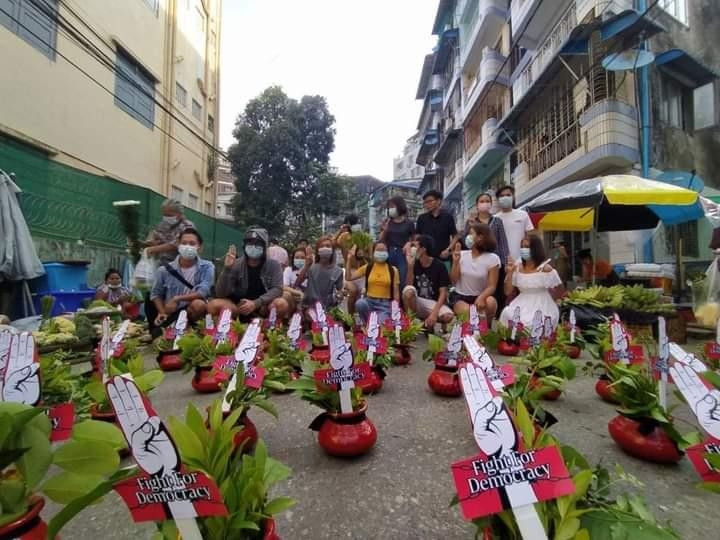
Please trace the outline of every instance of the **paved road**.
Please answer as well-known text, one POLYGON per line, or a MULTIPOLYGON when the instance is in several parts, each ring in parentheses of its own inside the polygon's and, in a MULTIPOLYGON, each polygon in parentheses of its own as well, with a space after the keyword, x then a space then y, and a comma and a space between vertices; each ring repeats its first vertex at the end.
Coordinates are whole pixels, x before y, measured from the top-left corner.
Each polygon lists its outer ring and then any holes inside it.
MULTIPOLYGON (((457 508, 447 508, 454 491, 449 469, 450 462, 473 455, 476 451, 463 399, 441 399, 431 394, 425 382, 431 366, 421 360, 419 349, 411 366, 392 369, 381 393, 370 397, 369 415, 379 431, 378 445, 370 454, 360 459, 350 461, 327 457, 316 443, 315 434, 306 428, 319 411, 291 395, 275 396, 281 415, 278 421, 260 411, 252 411, 251 415, 273 456, 292 467, 294 476, 276 493, 295 497, 299 504, 279 518, 280 533, 285 540, 331 538, 412 540, 419 539, 473 539, 473 528, 463 521, 457 508)), ((572 382, 560 400, 547 406, 561 421, 551 429, 562 441, 575 447, 595 462, 601 461, 611 469, 617 462, 645 483, 645 494, 658 517, 672 522, 684 539, 715 538, 720 527, 719 496, 695 489, 698 479, 687 459, 677 466, 666 467, 648 464, 622 454, 607 434, 607 423, 614 415, 613 407, 598 400, 593 390, 594 380, 581 376, 572 382)), ((119 498, 112 493, 102 504, 87 509, 63 531, 63 539, 114 539, 150 538, 153 526, 133 524, 119 498)), ((187 403, 191 401, 203 409, 214 396, 199 396, 191 390, 188 374, 170 373, 152 399, 160 414, 182 416, 187 403)), ((676 416, 688 419, 682 405, 676 416)))

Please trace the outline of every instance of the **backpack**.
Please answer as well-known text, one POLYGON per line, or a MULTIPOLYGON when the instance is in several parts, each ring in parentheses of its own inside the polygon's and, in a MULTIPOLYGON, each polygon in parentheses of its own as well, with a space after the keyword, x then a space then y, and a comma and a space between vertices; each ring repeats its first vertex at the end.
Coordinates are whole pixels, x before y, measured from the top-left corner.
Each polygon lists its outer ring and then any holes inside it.
MULTIPOLYGON (((397 268, 388 263, 388 265, 390 276, 390 298, 394 297, 393 296, 394 286, 394 278, 395 272, 393 271, 397 268)), ((365 286, 366 292, 368 289, 368 280, 374 265, 374 260, 372 260, 366 265, 365 278, 365 286)))

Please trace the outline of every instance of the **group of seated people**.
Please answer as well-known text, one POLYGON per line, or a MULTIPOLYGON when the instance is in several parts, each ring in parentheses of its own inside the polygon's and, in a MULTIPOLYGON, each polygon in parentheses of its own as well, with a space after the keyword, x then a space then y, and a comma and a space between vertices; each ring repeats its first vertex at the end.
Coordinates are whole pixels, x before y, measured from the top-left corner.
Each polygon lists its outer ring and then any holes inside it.
MULTIPOLYGON (((243 237, 242 252, 232 245, 228 250, 218 277, 213 263, 202 258, 203 239, 195 228, 186 228, 178 234, 176 258, 163 261, 157 269, 145 312, 153 336, 157 337, 165 326, 172 324, 181 310, 185 309, 191 321, 201 320, 206 314, 217 316, 227 308, 241 321, 266 316, 274 306, 279 318, 286 319, 300 309, 310 317, 309 311, 319 301, 326 310, 347 301, 347 310, 365 322, 373 310, 383 319, 390 316, 392 300, 396 300, 422 320, 430 332, 440 323, 444 328, 459 315, 466 314, 473 303, 490 322, 498 313, 497 289, 501 286, 505 297, 514 298, 502 312, 500 320, 507 323, 517 305, 521 307, 523 323, 528 324, 538 308, 557 323, 558 315, 557 306, 550 292, 561 284, 556 272, 548 265, 541 239, 533 235, 523 240, 520 261, 509 264, 504 283, 499 283, 501 260, 495 253, 495 238, 488 224, 473 224, 466 237, 452 246, 450 270, 443 261, 429 254, 434 252, 433 237, 424 234, 414 235, 402 250, 406 265, 405 275, 388 262, 389 250, 385 241, 376 241, 366 255, 354 246, 341 250, 336 237, 324 236, 317 241, 314 248, 302 244, 287 257, 286 267, 268 253, 272 248, 266 229, 250 227, 243 237)), ((117 271, 110 270, 101 289, 111 303, 121 303, 127 292, 117 271)))

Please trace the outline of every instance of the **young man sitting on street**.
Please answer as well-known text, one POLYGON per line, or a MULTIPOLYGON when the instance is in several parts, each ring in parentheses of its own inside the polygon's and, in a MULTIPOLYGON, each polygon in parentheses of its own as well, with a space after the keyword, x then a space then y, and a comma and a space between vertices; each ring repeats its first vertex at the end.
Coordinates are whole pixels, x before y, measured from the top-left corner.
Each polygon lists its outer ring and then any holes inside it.
POLYGON ((286 318, 291 312, 292 298, 283 297, 283 288, 282 269, 280 263, 267 257, 268 235, 266 229, 252 227, 247 230, 244 239, 244 255, 238 257, 235 245, 230 247, 225 257, 224 266, 216 285, 216 298, 209 303, 208 312, 216 317, 225 309, 230 309, 233 315, 246 322, 255 317, 265 317, 269 313, 271 306, 275 307, 279 318, 286 318))
POLYGON ((204 317, 207 307, 207 301, 214 278, 214 265, 209 261, 198 257, 202 250, 202 237, 195 229, 187 228, 179 235, 178 255, 174 260, 159 267, 156 273, 155 282, 150 294, 151 303, 145 306, 151 335, 155 338, 161 334, 163 326, 168 326, 176 320, 180 310, 186 310, 189 321, 195 321, 204 317))
POLYGON ((402 294, 404 306, 424 321, 425 328, 432 332, 436 323, 440 322, 444 327, 452 321, 454 317, 452 310, 446 305, 450 280, 448 272, 444 264, 439 260, 430 256, 433 251, 433 238, 428 235, 418 235, 411 245, 410 251, 407 255, 408 268, 406 281, 409 285, 405 287, 402 294))

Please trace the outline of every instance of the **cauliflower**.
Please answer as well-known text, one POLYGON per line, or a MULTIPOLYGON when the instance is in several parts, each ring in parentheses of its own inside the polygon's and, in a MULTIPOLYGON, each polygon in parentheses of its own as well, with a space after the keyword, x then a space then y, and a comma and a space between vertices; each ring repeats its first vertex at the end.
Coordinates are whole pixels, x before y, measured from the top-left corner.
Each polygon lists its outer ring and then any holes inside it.
POLYGON ((56 317, 52 320, 58 325, 56 326, 60 333, 67 334, 75 334, 76 328, 74 322, 64 317, 56 317))

